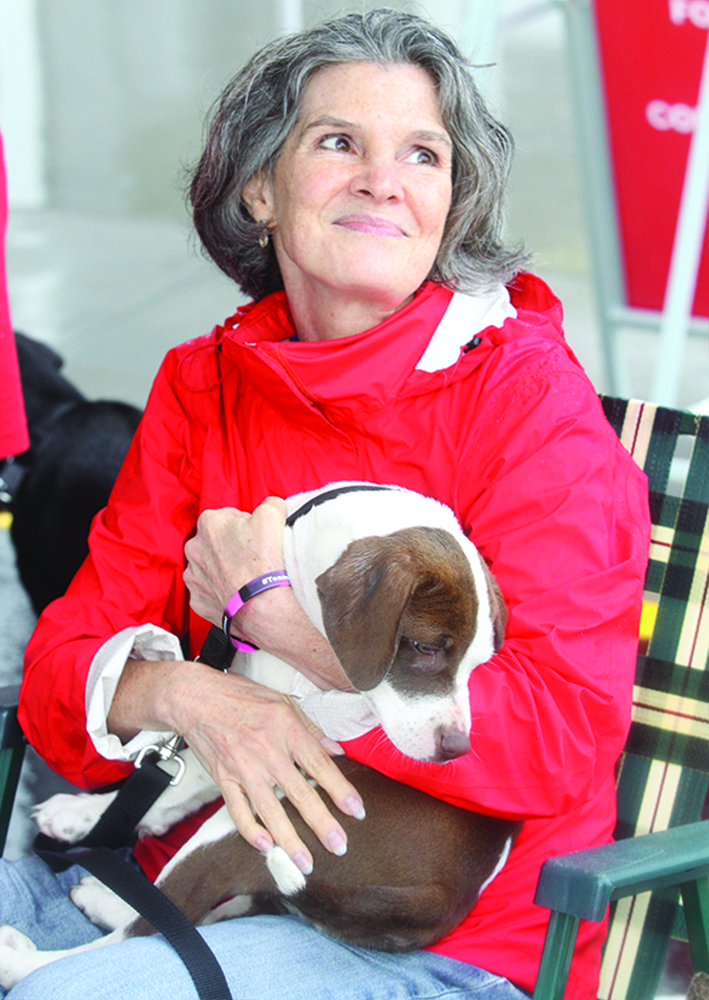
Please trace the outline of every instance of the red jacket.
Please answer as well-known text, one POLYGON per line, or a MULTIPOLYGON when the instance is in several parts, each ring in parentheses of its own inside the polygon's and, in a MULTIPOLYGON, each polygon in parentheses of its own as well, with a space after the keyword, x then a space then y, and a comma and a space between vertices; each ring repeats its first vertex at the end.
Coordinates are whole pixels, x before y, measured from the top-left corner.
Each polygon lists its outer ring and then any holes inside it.
MULTIPOLYGON (((471 676, 472 752, 446 765, 424 764, 403 757, 375 731, 345 745, 349 755, 464 808, 527 820, 506 866, 461 926, 433 949, 506 976, 526 990, 532 990, 548 914, 531 902, 539 868, 545 857, 609 841, 614 823, 614 766, 627 734, 649 527, 646 482, 603 417, 596 393, 562 338, 560 303, 540 280, 522 274, 509 290, 518 315, 482 332, 480 343, 462 352, 456 364, 431 374, 415 367, 451 299, 451 291, 429 283, 412 302, 372 331, 331 342, 291 343, 292 326, 282 292, 246 309, 208 336, 170 351, 155 382, 145 415, 111 498, 92 530, 90 555, 64 598, 47 608, 28 647, 20 720, 33 745, 55 768, 77 784, 93 787, 122 778, 131 765, 101 759, 85 732, 84 683, 93 655, 107 638, 125 627, 149 621, 182 635, 190 617, 182 580, 184 543, 202 510, 229 505, 250 511, 269 494, 283 496, 345 478, 389 482, 431 495, 450 505, 491 566, 511 609, 504 650, 471 676)), ((568 997, 595 998, 602 926, 584 924, 574 960, 568 997)), ((154 876, 159 852, 175 849, 149 840, 138 847, 141 863, 154 876)), ((199 647, 208 625, 192 616, 189 626, 193 648, 199 647)))

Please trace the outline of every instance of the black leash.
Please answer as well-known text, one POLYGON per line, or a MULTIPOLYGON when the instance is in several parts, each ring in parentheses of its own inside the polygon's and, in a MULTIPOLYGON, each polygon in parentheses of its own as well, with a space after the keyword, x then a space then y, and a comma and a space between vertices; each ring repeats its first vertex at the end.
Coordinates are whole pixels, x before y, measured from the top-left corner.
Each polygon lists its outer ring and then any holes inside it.
POLYGON ((220 627, 212 625, 205 639, 200 651, 197 660, 221 671, 227 671, 230 667, 235 654, 235 650, 220 627))

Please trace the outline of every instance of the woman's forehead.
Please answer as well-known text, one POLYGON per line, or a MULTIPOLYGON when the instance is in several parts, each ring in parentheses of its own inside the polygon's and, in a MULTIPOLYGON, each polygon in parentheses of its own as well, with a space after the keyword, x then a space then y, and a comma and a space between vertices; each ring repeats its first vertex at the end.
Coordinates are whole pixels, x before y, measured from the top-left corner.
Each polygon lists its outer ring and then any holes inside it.
POLYGON ((356 124, 359 116, 375 113, 383 117, 390 115, 409 123, 420 121, 422 130, 431 125, 442 138, 446 133, 440 109, 436 84, 428 72, 420 67, 406 63, 380 64, 361 62, 328 65, 316 71, 307 83, 304 93, 298 122, 295 131, 300 133, 319 120, 356 124))

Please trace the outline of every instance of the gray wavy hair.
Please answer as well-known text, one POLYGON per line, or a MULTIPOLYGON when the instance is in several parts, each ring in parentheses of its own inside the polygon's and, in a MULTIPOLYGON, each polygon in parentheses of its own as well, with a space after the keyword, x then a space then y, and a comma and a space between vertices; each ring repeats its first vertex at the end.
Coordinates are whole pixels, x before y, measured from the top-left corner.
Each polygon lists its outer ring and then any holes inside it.
POLYGON ((379 7, 364 13, 353 13, 331 19, 310 29, 276 40, 260 50, 228 84, 210 115, 204 152, 192 175, 189 190, 196 230, 208 255, 255 300, 284 286, 272 244, 264 248, 258 242, 265 228, 250 217, 241 195, 248 181, 262 172, 269 177, 299 116, 307 81, 320 69, 337 63, 368 62, 380 65, 411 64, 427 71, 436 85, 442 119, 452 140, 452 201, 439 250, 429 278, 469 293, 484 290, 500 281, 509 282, 527 259, 521 247, 506 248, 501 240, 503 198, 513 150, 511 133, 491 115, 471 76, 470 67, 454 42, 442 31, 416 15, 379 7))

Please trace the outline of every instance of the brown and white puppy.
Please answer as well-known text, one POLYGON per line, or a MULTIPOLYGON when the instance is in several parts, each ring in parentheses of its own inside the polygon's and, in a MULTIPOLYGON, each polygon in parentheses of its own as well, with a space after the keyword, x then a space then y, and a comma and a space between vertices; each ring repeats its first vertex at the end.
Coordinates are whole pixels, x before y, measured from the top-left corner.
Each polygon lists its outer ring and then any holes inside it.
MULTIPOLYGON (((477 550, 462 531, 452 510, 434 499, 397 487, 347 482, 288 498, 283 560, 296 596, 311 621, 329 640, 351 682, 397 748, 414 759, 443 762, 469 751, 470 709, 467 683, 473 668, 487 661, 502 644, 507 613, 500 591, 477 550)), ((305 690, 292 667, 261 651, 254 654, 237 654, 233 669, 280 691, 305 690)), ((351 695, 334 692, 317 704, 312 698, 305 701, 333 739, 344 738, 342 733, 329 733, 329 725, 343 725, 337 710, 353 712, 358 702, 351 695), (333 723, 328 719, 329 700, 333 702, 333 723)))
MULTIPOLYGON (((380 724, 395 746, 413 759, 443 763, 469 752, 470 713, 468 687, 469 674, 502 646, 507 610, 489 571, 447 507, 411 491, 360 483, 341 483, 289 499, 284 545, 285 566, 298 600, 315 625, 327 636, 358 694, 322 692, 304 682, 288 665, 264 652, 236 655, 233 668, 259 682, 299 697, 303 708, 332 739, 346 739, 380 724)), ((215 813, 162 871, 157 883, 195 924, 264 911, 297 912, 326 932, 354 944, 395 951, 424 947, 454 928, 470 910, 484 888, 504 863, 521 824, 458 809, 344 757, 337 764, 363 795, 368 815, 363 821, 340 817, 348 837, 348 854, 338 858, 325 851, 290 803, 282 803, 314 857, 314 871, 306 878, 278 846, 265 858, 239 837, 225 807, 215 813)), ((215 788, 193 760, 183 785, 167 791, 141 823, 141 832, 159 832, 216 795, 215 788)), ((83 837, 106 804, 102 796, 62 796, 39 807, 38 820, 43 831, 72 841, 83 837)), ((73 891, 72 898, 96 922, 116 930, 87 949, 153 932, 149 923, 117 906, 92 882, 73 891)), ((0 929, 0 984, 8 988, 33 969, 65 953, 39 952, 12 927, 0 929)))

